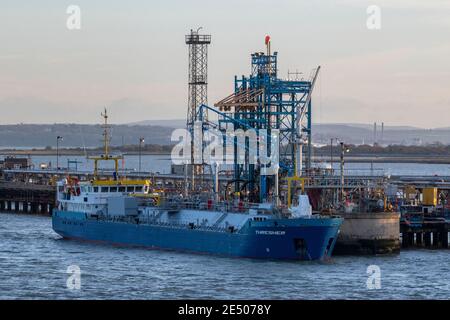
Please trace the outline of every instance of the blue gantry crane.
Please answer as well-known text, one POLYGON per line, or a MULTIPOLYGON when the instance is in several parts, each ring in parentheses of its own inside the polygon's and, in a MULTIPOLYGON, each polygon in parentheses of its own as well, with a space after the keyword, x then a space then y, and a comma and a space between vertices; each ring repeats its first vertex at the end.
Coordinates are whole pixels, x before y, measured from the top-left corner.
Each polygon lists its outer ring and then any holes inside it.
MULTIPOLYGON (((214 104, 215 109, 205 105, 200 106, 198 113, 203 113, 207 110, 212 111, 218 114, 218 128, 222 131, 240 129, 244 130, 254 129, 259 135, 260 129, 265 129, 266 137, 257 136, 258 142, 262 138, 266 139, 265 144, 269 150, 274 129, 278 131, 279 159, 279 174, 286 176, 301 176, 310 169, 312 149, 311 139, 312 115, 312 104, 311 95, 319 72, 320 66, 312 72, 310 79, 306 80, 291 79, 283 80, 278 77, 278 52, 272 53, 270 36, 265 37, 266 52, 259 52, 251 54, 251 72, 250 76, 234 77, 234 92, 218 102, 214 104)), ((247 155, 243 164, 234 157, 234 169, 235 191, 241 191, 242 185, 247 189, 250 200, 265 202, 270 194, 278 197, 278 174, 270 176, 261 174, 262 164, 250 162, 247 155)), ((249 146, 248 140, 245 146, 249 146)), ((239 147, 235 142, 235 148, 239 147)))

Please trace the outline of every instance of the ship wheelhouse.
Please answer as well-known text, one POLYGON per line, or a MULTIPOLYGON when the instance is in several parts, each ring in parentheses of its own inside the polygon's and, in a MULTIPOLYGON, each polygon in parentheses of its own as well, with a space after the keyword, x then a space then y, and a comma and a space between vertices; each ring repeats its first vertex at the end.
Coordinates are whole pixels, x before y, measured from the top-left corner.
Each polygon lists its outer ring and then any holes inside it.
POLYGON ((108 198, 124 196, 133 196, 140 197, 148 195, 150 191, 150 180, 107 180, 79 181, 72 178, 68 178, 57 182, 57 203, 59 210, 92 213, 100 211, 106 207, 108 198))

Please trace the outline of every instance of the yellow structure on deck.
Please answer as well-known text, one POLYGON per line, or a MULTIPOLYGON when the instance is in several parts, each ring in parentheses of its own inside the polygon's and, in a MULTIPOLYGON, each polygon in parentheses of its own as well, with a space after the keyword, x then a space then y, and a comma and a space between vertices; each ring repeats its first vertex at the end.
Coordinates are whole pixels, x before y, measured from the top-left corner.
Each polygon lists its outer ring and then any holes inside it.
POLYGON ((423 198, 423 202, 422 200, 423 205, 432 206, 436 206, 437 204, 438 193, 436 187, 430 187, 426 188, 423 188, 422 192, 423 198))
POLYGON ((417 194, 417 191, 415 187, 411 185, 406 185, 404 189, 405 197, 406 199, 411 200, 417 199, 416 198, 417 194))
POLYGON ((92 186, 107 187, 106 191, 116 187, 127 187, 127 191, 130 187, 135 190, 142 187, 142 193, 132 194, 135 196, 153 198, 158 203, 160 202, 159 195, 149 193, 152 182, 148 179, 127 179, 119 177, 118 172, 119 168, 118 161, 124 157, 122 155, 116 156, 109 155, 109 140, 110 142, 109 132, 108 117, 106 107, 101 115, 104 119, 103 130, 104 154, 99 156, 92 157, 88 158, 94 160, 94 178, 91 182, 92 186), (102 180, 98 179, 98 161, 114 161, 115 166, 113 179, 108 179, 102 180))
POLYGON ((88 158, 94 160, 94 179, 96 179, 98 175, 98 162, 101 161, 114 161, 115 166, 114 167, 114 176, 116 181, 118 178, 118 171, 119 169, 118 160, 124 159, 122 155, 116 156, 109 155, 109 140, 110 142, 109 132, 108 117, 106 107, 103 114, 102 112, 101 115, 104 119, 104 123, 103 126, 104 130, 103 134, 104 148, 104 154, 99 156, 88 158))
POLYGON ((92 183, 93 186, 117 186, 124 185, 122 186, 135 185, 139 185, 143 186, 147 185, 150 186, 152 181, 148 180, 135 180, 125 179, 121 179, 119 180, 94 180, 92 183))
POLYGON ((301 183, 301 190, 303 194, 305 190, 305 180, 307 180, 307 178, 295 176, 291 177, 287 177, 286 179, 288 183, 287 203, 287 205, 288 209, 289 208, 291 207, 292 199, 292 190, 291 186, 293 181, 300 181, 301 183))

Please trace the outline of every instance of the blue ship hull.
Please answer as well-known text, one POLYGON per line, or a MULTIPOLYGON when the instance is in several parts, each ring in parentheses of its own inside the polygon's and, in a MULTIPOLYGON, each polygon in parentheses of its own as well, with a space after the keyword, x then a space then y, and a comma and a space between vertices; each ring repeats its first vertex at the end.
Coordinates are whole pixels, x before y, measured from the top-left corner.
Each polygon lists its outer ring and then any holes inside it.
POLYGON ((331 256, 342 220, 341 218, 314 218, 274 219, 258 222, 250 221, 237 232, 228 232, 162 225, 143 224, 126 222, 117 222, 87 218, 85 213, 54 210, 52 220, 53 230, 64 238, 123 245, 140 246, 161 249, 238 257, 292 260, 319 260, 331 256))

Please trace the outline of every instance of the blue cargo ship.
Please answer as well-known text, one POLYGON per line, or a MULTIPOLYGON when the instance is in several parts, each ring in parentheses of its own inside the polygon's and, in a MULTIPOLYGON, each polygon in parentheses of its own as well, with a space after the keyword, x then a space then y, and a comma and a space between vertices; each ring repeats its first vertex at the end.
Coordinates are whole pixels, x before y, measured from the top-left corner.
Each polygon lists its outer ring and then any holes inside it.
POLYGON ((145 180, 118 180, 82 182, 66 179, 57 183, 57 193, 58 207, 54 209, 52 217, 53 230, 64 238, 121 245, 138 246, 161 249, 238 257, 297 260, 320 260, 331 256, 342 220, 337 217, 325 217, 313 215, 296 216, 292 213, 281 213, 273 205, 262 204, 245 207, 228 203, 196 202, 180 199, 163 200, 160 195, 150 191, 150 182, 145 180))
POLYGON ((104 140, 105 154, 94 158, 94 179, 90 181, 80 181, 69 177, 57 182, 57 205, 52 214, 52 224, 54 231, 64 238, 131 246, 139 246, 160 249, 238 257, 295 260, 320 260, 331 256, 343 219, 338 217, 312 215, 308 198, 305 194, 299 196, 298 206, 285 210, 269 203, 250 204, 241 202, 238 198, 234 201, 214 201, 207 193, 182 196, 174 194, 167 194, 162 190, 155 189, 149 180, 132 180, 119 178, 117 174, 120 156, 111 156, 108 152, 107 114, 105 109, 104 140), (98 161, 114 161, 115 169, 112 179, 106 180, 98 179, 98 161))

